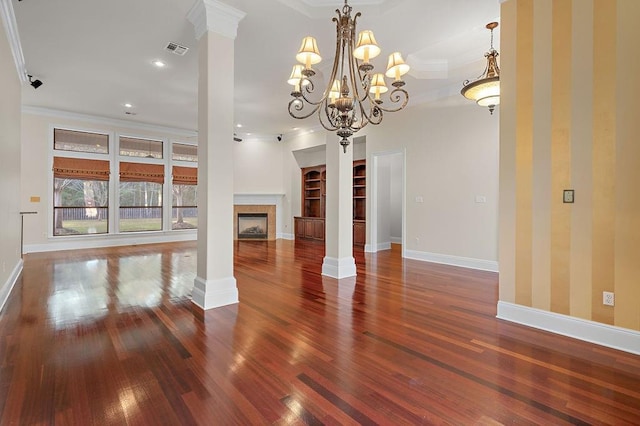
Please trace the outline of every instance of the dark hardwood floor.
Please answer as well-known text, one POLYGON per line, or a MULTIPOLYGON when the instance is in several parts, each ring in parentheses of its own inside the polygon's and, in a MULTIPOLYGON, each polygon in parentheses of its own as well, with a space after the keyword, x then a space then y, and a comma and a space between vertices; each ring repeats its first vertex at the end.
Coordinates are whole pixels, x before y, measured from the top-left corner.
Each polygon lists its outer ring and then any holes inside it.
POLYGON ((320 275, 324 247, 322 243, 280 240, 276 242, 239 242, 235 248, 235 271, 241 303, 208 311, 202 321, 194 315, 189 297, 196 268, 195 242, 27 255, 22 275, 0 317, 0 425, 117 425, 382 424, 489 424, 640 424, 640 357, 520 326, 496 319, 497 274, 402 259, 397 249, 372 255, 355 252, 359 276, 339 282, 320 275))

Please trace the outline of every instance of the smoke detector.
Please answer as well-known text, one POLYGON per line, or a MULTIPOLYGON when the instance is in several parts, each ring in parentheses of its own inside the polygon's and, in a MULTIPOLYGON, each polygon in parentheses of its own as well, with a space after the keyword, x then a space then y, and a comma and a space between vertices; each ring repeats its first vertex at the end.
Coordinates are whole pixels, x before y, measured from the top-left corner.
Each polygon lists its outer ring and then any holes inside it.
POLYGON ((174 42, 169 42, 165 49, 175 54, 180 56, 184 56, 187 52, 190 49, 187 47, 174 42))

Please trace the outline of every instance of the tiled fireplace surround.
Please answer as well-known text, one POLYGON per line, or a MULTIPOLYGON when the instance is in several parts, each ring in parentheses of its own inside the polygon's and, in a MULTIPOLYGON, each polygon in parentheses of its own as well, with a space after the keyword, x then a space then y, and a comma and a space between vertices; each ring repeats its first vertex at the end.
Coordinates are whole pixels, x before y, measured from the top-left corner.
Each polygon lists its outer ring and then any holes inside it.
POLYGON ((283 238, 283 221, 282 214, 283 208, 282 203, 284 194, 234 194, 234 239, 237 239, 237 217, 239 213, 267 213, 268 217, 268 235, 267 240, 274 240, 277 238, 283 238))

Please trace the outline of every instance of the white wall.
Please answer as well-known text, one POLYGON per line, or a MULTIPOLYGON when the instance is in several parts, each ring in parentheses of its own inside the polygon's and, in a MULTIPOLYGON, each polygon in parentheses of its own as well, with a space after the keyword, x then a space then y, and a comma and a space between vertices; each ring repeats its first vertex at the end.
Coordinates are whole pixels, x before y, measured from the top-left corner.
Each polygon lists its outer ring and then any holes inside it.
POLYGON ((463 98, 429 104, 418 105, 394 114, 387 114, 380 126, 370 126, 367 135, 367 150, 369 159, 372 153, 406 149, 406 241, 405 254, 409 257, 497 270, 498 179, 499 129, 499 111, 490 116, 486 108, 481 108, 472 103, 466 103, 463 98), (486 203, 476 203, 476 196, 486 197, 486 203), (423 202, 417 202, 415 197, 422 197, 423 202))
MULTIPOLYGON (((486 269, 497 270, 498 137, 499 111, 490 116, 487 110, 461 98, 414 106, 393 114, 386 114, 381 125, 368 127, 357 136, 366 136, 367 162, 371 164, 372 154, 406 150, 406 233, 405 256, 486 269), (486 203, 476 203, 476 196, 485 197, 486 203), (422 197, 423 202, 416 202, 416 197, 422 197)), ((290 168, 284 176, 292 182, 286 189, 293 213, 287 219, 299 213, 300 194, 299 169, 290 151, 314 145, 309 140, 309 134, 302 137, 288 137, 285 147, 285 166, 290 168)), ((367 217, 371 219, 371 174, 367 176, 368 206, 367 217)), ((367 242, 371 241, 371 222, 367 221, 367 242)), ((329 135, 325 138, 328 143, 337 143, 335 135, 329 135)), ((315 146, 324 143, 323 138, 314 135, 315 146)))
POLYGON ((0 85, 2 92, 0 99, 0 201, 0 256, 0 308, 3 306, 11 288, 20 273, 22 265, 20 257, 20 204, 19 199, 20 177, 20 128, 21 84, 16 69, 7 37, 4 24, 0 24, 0 85))
POLYGON ((233 153, 234 157, 234 193, 239 194, 283 194, 284 192, 283 143, 273 138, 273 141, 245 138, 242 142, 234 143, 233 153))

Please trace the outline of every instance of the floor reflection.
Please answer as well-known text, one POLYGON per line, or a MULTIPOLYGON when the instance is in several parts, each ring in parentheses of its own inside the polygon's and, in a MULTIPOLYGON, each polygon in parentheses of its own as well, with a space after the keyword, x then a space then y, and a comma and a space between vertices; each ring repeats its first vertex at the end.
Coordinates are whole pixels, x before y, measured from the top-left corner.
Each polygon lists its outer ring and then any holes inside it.
POLYGON ((118 311, 125 310, 132 307, 143 307, 152 308, 160 304, 164 287, 162 279, 163 268, 162 261, 162 254, 158 253, 153 255, 133 256, 119 259, 119 271, 118 284, 115 293, 117 300, 118 311))
POLYGON ((56 330, 68 329, 80 324, 87 325, 101 320, 111 312, 122 313, 135 309, 146 309, 158 307, 165 301, 175 302, 190 299, 191 293, 196 272, 196 258, 194 250, 185 250, 139 255, 123 256, 112 258, 106 256, 53 263, 52 291, 48 298, 47 307, 48 320, 56 330))
POLYGON ((56 329, 63 329, 81 322, 95 321, 107 315, 109 298, 108 294, 107 265, 106 259, 92 259, 84 261, 60 263, 53 264, 53 274, 52 293, 49 298, 48 305, 48 317, 56 329))

